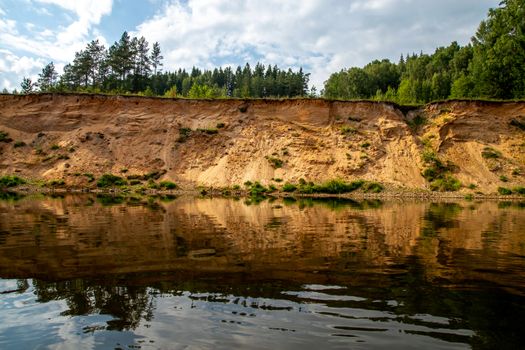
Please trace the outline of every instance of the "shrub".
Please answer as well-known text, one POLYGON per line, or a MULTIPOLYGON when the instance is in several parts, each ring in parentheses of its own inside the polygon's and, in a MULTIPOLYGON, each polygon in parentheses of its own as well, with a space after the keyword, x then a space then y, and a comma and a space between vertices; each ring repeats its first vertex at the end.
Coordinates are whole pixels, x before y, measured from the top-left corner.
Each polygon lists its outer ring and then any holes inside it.
POLYGON ((83 175, 88 178, 88 182, 93 182, 95 179, 94 175, 90 173, 84 173, 83 175))
POLYGON ((71 158, 69 156, 65 154, 60 154, 62 155, 58 155, 57 158, 59 160, 67 160, 71 158))
POLYGON ((54 187, 64 186, 65 185, 65 181, 61 179, 57 180, 53 180, 48 183, 49 186, 54 187))
POLYGON ((129 181, 129 184, 132 185, 136 185, 141 184, 141 180, 135 179, 133 179, 129 181))
POLYGON ((181 128, 179 128, 179 137, 177 140, 177 142, 182 143, 186 142, 186 140, 190 137, 192 132, 191 128, 183 127, 181 128))
POLYGON ((482 157, 485 158, 489 159, 491 158, 496 159, 501 157, 501 152, 497 151, 490 147, 485 147, 482 152, 482 157))
POLYGON ((232 188, 233 190, 237 191, 241 189, 241 187, 240 186, 236 184, 237 185, 233 185, 232 188))
POLYGON ((512 119, 510 123, 509 123, 510 125, 518 128, 525 131, 525 121, 523 121, 516 119, 512 119))
POLYGON ((280 178, 273 178, 272 180, 278 183, 282 182, 283 180, 280 178))
POLYGON ((521 195, 525 195, 525 187, 521 186, 520 186, 513 188, 513 190, 512 191, 516 193, 521 195))
POLYGON ((281 168, 283 165, 283 161, 281 159, 274 157, 269 156, 267 159, 269 161, 273 168, 281 168))
POLYGON ((7 132, 3 131, 0 130, 0 142, 5 142, 7 143, 13 141, 11 140, 13 139, 9 138, 9 134, 7 132))
POLYGON ((340 128, 341 135, 347 135, 352 134, 356 132, 356 129, 350 126, 346 125, 345 125, 340 128))
POLYGON ((160 188, 170 190, 176 189, 178 187, 174 182, 168 181, 161 181, 159 184, 160 188))
POLYGON ((204 129, 196 129, 199 131, 205 133, 209 135, 217 134, 218 133, 218 129, 214 128, 206 128, 204 129))
POLYGON ((468 189, 469 189, 473 190, 477 188, 477 185, 476 185, 472 183, 468 185, 468 189))
POLYGON ((220 122, 216 124, 216 128, 218 129, 223 128, 225 127, 225 123, 221 122, 220 122))
POLYGON ((289 183, 285 183, 282 187, 282 191, 287 192, 292 192, 296 191, 297 187, 296 185, 289 183))
POLYGON ((379 193, 383 191, 384 190, 384 186, 382 184, 375 182, 368 182, 363 185, 363 191, 367 193, 379 193))
POLYGON ((371 143, 370 145, 370 142, 365 142, 361 144, 362 149, 363 148, 366 148, 370 147, 371 143))
POLYGON ((334 194, 338 194, 352 192, 362 187, 365 182, 362 180, 357 180, 350 183, 347 183, 341 180, 331 180, 315 187, 315 192, 334 194))
POLYGON ((252 182, 248 180, 249 181, 244 182, 244 186, 247 187, 251 187, 253 183, 252 182))
POLYGON ((413 129, 418 129, 418 128, 426 123, 426 119, 423 117, 419 115, 417 115, 411 120, 407 121, 408 126, 413 129))
POLYGON ((522 173, 521 172, 519 168, 515 168, 514 170, 513 168, 512 175, 514 176, 518 176, 522 173))
POLYGON ((436 191, 451 192, 456 191, 460 189, 461 185, 460 181, 458 180, 454 177, 450 175, 445 175, 441 177, 434 180, 430 183, 430 187, 432 191, 436 191))
POLYGON ((101 176, 97 182, 97 187, 105 188, 106 187, 117 187, 126 185, 127 183, 123 178, 115 175, 109 174, 105 174, 101 176))
POLYGON ((504 187, 498 187, 498 189, 497 190, 500 195, 510 195, 512 194, 512 190, 504 187))
POLYGON ((256 196, 260 196, 269 191, 269 190, 258 182, 254 182, 249 189, 250 195, 256 197, 256 196))
POLYGON ((11 176, 7 175, 7 176, 0 177, 0 188, 15 187, 26 183, 27 182, 23 179, 17 176, 11 176))
POLYGON ((26 146, 26 143, 22 141, 18 141, 14 143, 14 148, 17 148, 26 146))
POLYGON ((508 182, 508 178, 506 176, 502 175, 499 177, 500 181, 504 182, 508 182))
POLYGON ((55 144, 51 146, 51 150, 56 150, 60 149, 60 146, 56 144, 55 144))

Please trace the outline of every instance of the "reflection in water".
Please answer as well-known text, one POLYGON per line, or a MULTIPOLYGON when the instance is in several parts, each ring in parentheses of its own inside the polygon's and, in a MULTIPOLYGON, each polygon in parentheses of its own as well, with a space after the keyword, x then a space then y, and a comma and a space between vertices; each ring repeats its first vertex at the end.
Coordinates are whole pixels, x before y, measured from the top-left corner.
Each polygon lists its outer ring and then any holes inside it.
POLYGON ((38 345, 50 347, 123 348, 130 346, 169 348, 191 345, 200 348, 232 347, 265 348, 321 347, 430 348, 435 347, 518 348, 525 340, 521 330, 525 315, 525 212, 520 204, 504 205, 489 202, 435 203, 413 203, 320 199, 286 199, 254 203, 241 200, 159 197, 150 199, 100 196, 67 196, 63 198, 11 198, 0 202, 0 278, 0 317, 0 348, 30 348, 38 345))

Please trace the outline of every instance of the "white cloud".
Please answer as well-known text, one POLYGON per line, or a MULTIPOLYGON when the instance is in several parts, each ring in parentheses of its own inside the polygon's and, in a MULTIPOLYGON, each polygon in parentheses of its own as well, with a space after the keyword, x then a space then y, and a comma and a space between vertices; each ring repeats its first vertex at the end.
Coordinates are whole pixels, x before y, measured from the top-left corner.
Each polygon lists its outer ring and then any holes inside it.
POLYGON ((466 44, 490 6, 497 6, 499 0, 444 0, 437 2, 430 0, 355 0, 349 1, 327 0, 293 0, 289 1, 273 0, 262 1, 252 0, 190 0, 186 1, 173 1, 165 6, 157 15, 138 26, 136 34, 145 36, 150 42, 159 41, 165 57, 165 68, 200 66, 207 67, 216 62, 232 62, 232 55, 237 64, 243 64, 243 58, 252 63, 260 60, 267 64, 297 67, 302 66, 312 73, 311 80, 319 89, 330 73, 351 66, 361 66, 374 59, 388 58, 397 60, 401 53, 425 51, 430 53, 437 46, 447 45, 454 40, 466 44))

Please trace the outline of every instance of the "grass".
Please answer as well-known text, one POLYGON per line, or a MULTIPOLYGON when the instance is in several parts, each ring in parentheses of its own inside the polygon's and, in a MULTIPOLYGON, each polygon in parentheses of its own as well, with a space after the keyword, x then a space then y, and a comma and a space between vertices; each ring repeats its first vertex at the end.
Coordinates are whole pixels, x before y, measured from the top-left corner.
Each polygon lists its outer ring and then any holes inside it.
POLYGON ((127 183, 123 178, 115 175, 109 174, 105 174, 101 176, 97 182, 97 187, 103 188, 112 187, 118 187, 126 185, 127 183))
POLYGON ((84 173, 83 175, 88 178, 88 182, 93 182, 95 179, 94 175, 90 173, 84 173))
POLYGON ((433 180, 430 184, 431 191, 449 192, 453 192, 459 190, 461 187, 461 182, 454 177, 448 174, 444 176, 433 180))
POLYGON ((419 115, 417 115, 411 120, 407 120, 407 124, 411 129, 415 130, 419 128, 421 126, 425 124, 426 124, 427 120, 423 117, 419 115))
POLYGON ((382 184, 375 182, 368 182, 363 185, 363 191, 366 193, 379 193, 383 191, 384 190, 384 186, 382 184))
POLYGON ((216 128, 219 129, 223 128, 227 125, 225 123, 221 122, 220 122, 216 124, 216 128))
POLYGON ((371 146, 370 142, 365 142, 361 144, 361 147, 364 148, 369 148, 371 146))
POLYGON ((508 178, 506 176, 502 175, 499 177, 500 181, 504 182, 508 182, 508 178))
POLYGON ((512 191, 516 193, 521 195, 525 195, 525 187, 521 186, 520 186, 513 188, 513 190, 512 191))
POLYGON ((501 158, 502 154, 498 151, 490 147, 485 147, 482 152, 482 157, 488 159, 496 159, 501 158))
POLYGON ((451 192, 459 190, 461 187, 461 182, 451 175, 451 170, 453 169, 454 165, 449 162, 445 165, 438 157, 433 150, 425 150, 422 155, 422 160, 429 166, 423 170, 422 175, 430 184, 430 188, 432 191, 451 192))
POLYGON ((25 184, 26 182, 27 181, 15 175, 11 176, 7 175, 8 176, 4 176, 0 177, 0 188, 5 188, 14 187, 25 184))
POLYGON ((51 180, 48 184, 49 186, 54 187, 58 187, 63 186, 65 185, 65 181, 61 179, 57 179, 59 180, 51 180))
POLYGON ((51 146, 51 150, 56 150, 60 149, 60 146, 56 144, 55 144, 51 146))
POLYGON ((14 144, 14 148, 17 148, 26 146, 26 143, 23 141, 16 141, 14 144))
POLYGON ((282 191, 285 192, 293 192, 297 190, 297 186, 291 183, 285 183, 282 187, 282 191))

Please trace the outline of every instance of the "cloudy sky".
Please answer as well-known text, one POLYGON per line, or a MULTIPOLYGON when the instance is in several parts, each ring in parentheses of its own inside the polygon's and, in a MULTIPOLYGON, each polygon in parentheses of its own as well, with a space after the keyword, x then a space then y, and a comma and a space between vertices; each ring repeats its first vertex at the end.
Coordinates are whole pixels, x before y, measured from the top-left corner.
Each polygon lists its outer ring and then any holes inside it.
POLYGON ((62 67, 73 59, 75 52, 83 49, 88 42, 97 38, 107 46, 118 40, 124 30, 136 36, 145 36, 150 43, 159 41, 164 57, 164 68, 170 70, 180 67, 190 68, 194 66, 204 68, 257 62, 295 68, 302 67, 311 74, 311 82, 320 89, 330 73, 352 66, 362 66, 374 59, 387 58, 397 61, 402 53, 422 52, 431 53, 436 47, 447 45, 454 40, 462 44, 468 43, 481 20, 485 18, 489 8, 498 6, 498 0, 246 0, 0 0, 0 89, 18 89, 23 76, 36 78, 44 65, 53 61, 61 73, 62 67))

